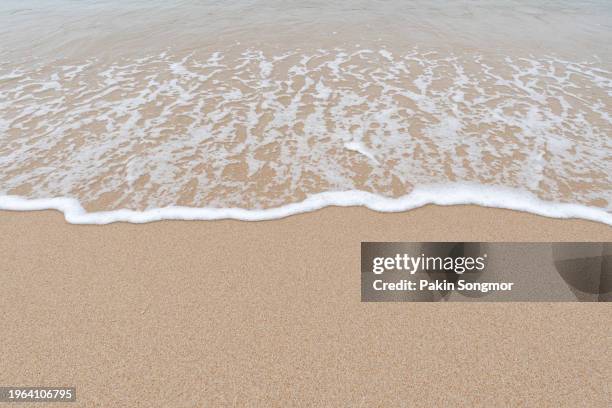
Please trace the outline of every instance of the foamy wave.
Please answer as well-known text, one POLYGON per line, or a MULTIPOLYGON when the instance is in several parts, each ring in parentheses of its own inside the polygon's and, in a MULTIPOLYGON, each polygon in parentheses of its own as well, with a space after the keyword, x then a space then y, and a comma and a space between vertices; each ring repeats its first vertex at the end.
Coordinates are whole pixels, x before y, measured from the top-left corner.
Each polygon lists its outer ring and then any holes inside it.
MULTIPOLYGON (((296 202, 315 204, 313 197, 324 197, 334 191, 367 191, 380 198, 363 200, 358 205, 410 197, 428 185, 463 183, 524 191, 543 201, 612 210, 611 120, 612 73, 599 62, 561 60, 550 56, 513 57, 467 53, 451 55, 416 49, 409 50, 345 48, 273 51, 234 47, 221 52, 165 53, 107 63, 96 59, 39 65, 0 64, 0 194, 36 199, 47 197, 74 197, 87 211, 135 210, 134 214, 150 214, 179 206, 201 208, 245 208, 255 211, 290 207, 296 202)), ((479 203, 475 194, 467 201, 479 203)))
POLYGON ((389 198, 362 191, 323 192, 309 197, 302 202, 289 204, 279 207, 260 210, 237 208, 197 208, 176 206, 137 211, 123 209, 114 211, 86 212, 77 200, 69 198, 31 199, 14 196, 0 196, 0 210, 22 211, 45 210, 60 210, 70 224, 107 224, 116 222, 145 223, 164 220, 214 220, 231 219, 247 221, 259 221, 279 219, 293 215, 310 212, 333 206, 347 207, 362 206, 378 212, 401 212, 432 204, 443 206, 469 204, 522 211, 553 218, 578 218, 612 225, 612 215, 601 209, 574 204, 553 203, 544 201, 531 194, 512 189, 488 187, 480 185, 460 184, 462 185, 440 185, 415 188, 410 194, 397 198, 389 198))

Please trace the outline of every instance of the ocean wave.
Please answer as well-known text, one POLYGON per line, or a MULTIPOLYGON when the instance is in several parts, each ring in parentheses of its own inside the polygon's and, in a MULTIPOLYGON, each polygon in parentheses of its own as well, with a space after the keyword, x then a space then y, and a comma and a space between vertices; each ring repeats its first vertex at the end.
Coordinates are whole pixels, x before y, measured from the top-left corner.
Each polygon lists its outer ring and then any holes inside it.
POLYGON ((172 52, 108 62, 96 59, 28 65, 0 63, 0 194, 36 199, 48 197, 72 197, 89 212, 131 210, 145 214, 156 208, 244 208, 256 211, 279 208, 336 191, 362 191, 391 200, 410 196, 425 186, 463 183, 524 191, 543 201, 612 210, 612 195, 610 98, 612 94, 612 73, 598 61, 569 61, 552 56, 513 56, 465 52, 452 54, 414 48, 405 50, 355 48, 264 50, 232 46, 221 52, 172 52))
POLYGON ((350 191, 326 192, 315 194, 301 202, 287 204, 280 207, 257 210, 238 208, 199 208, 175 206, 137 211, 123 209, 111 211, 87 212, 76 199, 68 198, 30 199, 14 196, 0 196, 0 210, 22 211, 55 210, 62 212, 69 223, 76 224, 106 224, 118 222, 143 223, 166 220, 217 220, 230 219, 246 221, 261 221, 279 219, 298 214, 316 211, 330 206, 349 207, 361 206, 377 212, 399 212, 411 210, 430 204, 446 206, 453 205, 473 205, 522 211, 553 218, 578 218, 612 225, 612 214, 600 209, 577 204, 557 203, 547 202, 523 191, 504 188, 465 184, 456 185, 437 185, 415 188, 410 194, 396 198, 389 198, 363 191, 350 191))

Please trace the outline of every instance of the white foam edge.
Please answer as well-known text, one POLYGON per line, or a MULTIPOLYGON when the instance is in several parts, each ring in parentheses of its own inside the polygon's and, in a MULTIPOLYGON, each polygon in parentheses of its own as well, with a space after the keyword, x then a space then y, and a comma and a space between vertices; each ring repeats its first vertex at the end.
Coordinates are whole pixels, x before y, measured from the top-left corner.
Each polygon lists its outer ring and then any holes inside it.
POLYGON ((552 218, 576 218, 612 225, 612 214, 602 209, 578 204, 545 201, 528 192, 502 187, 455 183, 455 184, 420 186, 415 188, 407 195, 397 198, 390 198, 358 190, 324 192, 311 195, 302 202, 292 203, 278 207, 258 210, 239 208, 204 208, 173 206, 137 211, 125 209, 87 213, 76 199, 63 197, 44 199, 29 199, 18 196, 0 196, 0 210, 20 211, 51 210, 62 211, 67 222, 74 224, 108 224, 116 222, 143 223, 165 220, 214 220, 231 219, 247 221, 257 221, 272 220, 314 211, 330 206, 348 207, 361 206, 380 212, 401 212, 432 204, 444 206, 457 205, 476 205, 521 211, 552 218))

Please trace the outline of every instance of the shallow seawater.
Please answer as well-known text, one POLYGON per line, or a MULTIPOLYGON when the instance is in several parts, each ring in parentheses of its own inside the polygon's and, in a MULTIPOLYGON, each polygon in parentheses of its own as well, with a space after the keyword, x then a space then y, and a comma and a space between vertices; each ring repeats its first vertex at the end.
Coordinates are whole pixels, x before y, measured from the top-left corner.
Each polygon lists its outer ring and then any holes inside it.
MULTIPOLYGON (((295 2, 257 1, 203 2, 30 0, 0 4, 0 54, 0 195, 37 199, 64 197, 77 200, 87 211, 139 210, 170 207, 269 209, 307 200, 323 193, 366 191, 381 199, 403 197, 428 186, 454 187, 467 202, 480 202, 478 189, 519 192, 548 204, 565 203, 612 213, 612 61, 608 43, 612 29, 612 7, 605 2, 457 2, 295 2)), ((523 209, 518 202, 505 207, 523 209)))

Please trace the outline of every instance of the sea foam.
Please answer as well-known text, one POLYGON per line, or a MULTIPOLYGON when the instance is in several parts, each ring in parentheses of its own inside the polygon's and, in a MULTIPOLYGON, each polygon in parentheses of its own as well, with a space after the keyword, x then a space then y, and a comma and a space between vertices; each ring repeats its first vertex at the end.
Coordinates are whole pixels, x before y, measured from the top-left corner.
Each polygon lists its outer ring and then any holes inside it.
POLYGON ((455 205, 476 205, 522 211, 553 218, 578 218, 612 225, 612 214, 600 209, 574 204, 546 202, 524 191, 478 185, 463 184, 459 185, 443 185, 418 187, 408 195, 396 198, 384 197, 363 191, 350 191, 326 192, 315 194, 301 202, 288 204, 277 208, 258 210, 239 208, 199 208, 175 206, 138 211, 124 209, 112 211, 86 212, 76 199, 68 198, 30 199, 14 196, 0 196, 0 210, 23 211, 46 210, 56 210, 62 212, 69 223, 76 224, 107 224, 117 222, 144 223, 165 220, 214 220, 231 219, 245 221, 261 221, 278 219, 302 213, 316 211, 330 206, 347 207, 361 206, 377 212, 400 212, 415 209, 431 204, 444 206, 455 205))
POLYGON ((441 53, 434 50, 348 47, 305 49, 243 49, 237 44, 222 51, 180 52, 172 49, 156 54, 112 60, 56 61, 37 64, 0 63, 0 195, 4 196, 4 208, 41 205, 64 210, 70 222, 97 220, 154 220, 164 218, 214 219, 218 218, 267 219, 334 205, 362 205, 376 210, 400 211, 428 204, 471 203, 523 210, 549 216, 592 219, 607 223, 612 209, 612 120, 609 114, 612 91, 612 72, 601 61, 571 61, 553 56, 513 56, 472 52, 441 53))

